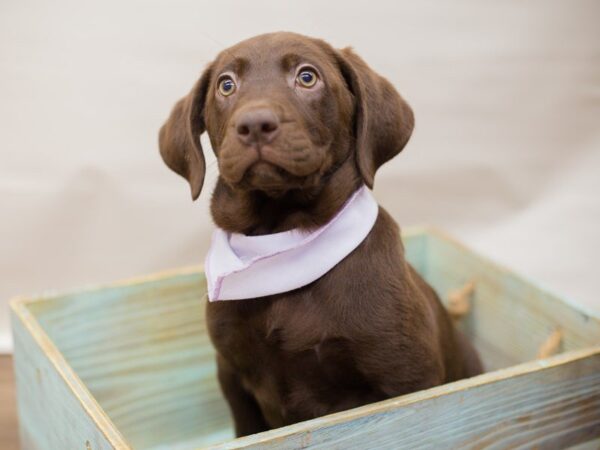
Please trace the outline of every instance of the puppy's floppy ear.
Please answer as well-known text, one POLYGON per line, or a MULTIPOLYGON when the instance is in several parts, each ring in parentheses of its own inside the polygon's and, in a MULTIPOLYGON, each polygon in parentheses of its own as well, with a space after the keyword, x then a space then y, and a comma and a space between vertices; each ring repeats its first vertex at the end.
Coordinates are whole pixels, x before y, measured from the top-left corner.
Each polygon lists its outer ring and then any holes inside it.
POLYGON ((204 72, 190 93, 176 103, 168 119, 161 128, 159 134, 159 146, 161 156, 168 167, 189 181, 193 200, 197 199, 202 189, 205 175, 205 161, 199 136, 205 131, 204 110, 207 89, 210 81, 211 71, 210 66, 204 72))
POLYGON ((395 89, 390 82, 376 73, 357 55, 349 47, 338 52, 338 61, 342 74, 355 98, 354 124, 356 140, 356 160, 358 168, 366 184, 372 189, 375 173, 380 166, 398 154, 404 147, 410 138, 414 125, 414 118, 412 110, 395 89))

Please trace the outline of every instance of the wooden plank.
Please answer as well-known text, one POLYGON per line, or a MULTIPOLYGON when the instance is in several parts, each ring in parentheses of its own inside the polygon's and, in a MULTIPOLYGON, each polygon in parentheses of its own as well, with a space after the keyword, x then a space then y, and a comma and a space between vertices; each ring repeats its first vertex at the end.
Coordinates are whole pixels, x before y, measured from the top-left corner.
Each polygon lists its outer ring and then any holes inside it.
POLYGON ((568 450, 596 450, 600 449, 600 438, 598 438, 590 441, 579 444, 574 445, 568 447, 568 450))
POLYGON ((21 302, 12 302, 12 323, 14 342, 14 360, 16 376, 21 445, 24 450, 84 449, 89 450, 129 450, 129 446, 51 342, 39 327, 21 302))
POLYGON ((559 449, 600 438, 600 347, 526 364, 359 408, 213 446, 211 450, 240 449, 295 449, 299 448, 354 449, 374 448, 382 450, 404 448, 487 449, 530 448, 559 449))
POLYGON ((427 270, 425 277, 443 299, 451 291, 471 280, 475 282, 475 294, 472 300, 472 311, 463 324, 465 330, 482 354, 487 369, 492 370, 528 361, 535 359, 540 347, 555 330, 560 329, 565 333, 559 350, 570 351, 600 344, 600 320, 591 314, 576 308, 510 271, 474 253, 437 231, 430 231, 427 247, 427 270))
MULTIPOLYGON (((13 308, 21 323, 19 353, 29 352, 17 369, 25 387, 36 380, 37 372, 32 370, 38 360, 44 361, 55 391, 66 386, 66 391, 45 402, 56 401, 63 396, 79 404, 79 412, 98 433, 95 450, 107 442, 115 448, 133 448, 157 450, 198 448, 231 438, 230 416, 216 381, 213 349, 206 334, 204 321, 205 283, 200 266, 62 294, 47 295, 16 304, 13 308)), ((409 448, 428 445, 432 429, 442 437, 433 441, 436 447, 452 448, 459 437, 469 435, 463 427, 494 435, 489 422, 494 420, 523 437, 520 429, 541 430, 546 419, 560 432, 556 441, 543 441, 552 448, 552 442, 574 443, 597 434, 597 417, 582 406, 598 407, 598 348, 567 354, 375 404, 228 443, 217 448, 273 448, 280 444, 285 448, 313 446, 329 448, 374 448, 398 448, 396 441, 409 448), (559 422, 569 423, 575 421, 572 439, 559 422), (510 415, 516 404, 520 415, 516 418, 510 415), (565 413, 552 410, 560 407, 565 413)), ((600 337, 600 322, 516 277, 499 283, 511 274, 438 235, 416 230, 404 235, 407 258, 443 294, 456 288, 476 274, 481 282, 471 315, 465 319, 465 329, 475 337, 489 367, 506 367, 528 356, 534 345, 520 340, 544 337, 544 327, 566 324, 566 350, 582 348, 600 337), (498 338, 510 332, 511 345, 497 345, 498 338), (533 332, 528 334, 524 313, 531 314, 533 332), (549 314, 543 310, 546 301, 553 312, 549 314), (497 309, 487 303, 501 302, 497 309), (529 312, 532 305, 542 313, 529 312)), ((26 416, 41 418, 43 414, 32 399, 45 395, 38 385, 34 396, 23 386, 18 399, 26 416)), ((37 429, 31 420, 22 426, 30 448, 44 448, 31 432, 37 429)), ((64 426, 75 412, 60 411, 55 435, 68 433, 64 426)), ((502 433, 492 443, 507 443, 502 433)))
POLYGON ((133 447, 142 449, 187 448, 211 444, 233 437, 230 414, 217 382, 214 352, 206 332, 204 316, 206 287, 203 275, 197 269, 176 275, 170 274, 103 288, 60 295, 49 301, 29 302, 28 308, 112 421, 133 447))

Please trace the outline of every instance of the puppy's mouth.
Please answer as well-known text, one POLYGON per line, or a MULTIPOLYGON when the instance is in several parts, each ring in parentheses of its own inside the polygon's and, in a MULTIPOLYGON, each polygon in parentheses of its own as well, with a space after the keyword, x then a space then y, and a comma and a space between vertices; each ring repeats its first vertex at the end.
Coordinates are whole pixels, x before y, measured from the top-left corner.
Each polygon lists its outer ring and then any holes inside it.
POLYGON ((259 160, 247 169, 241 181, 237 186, 250 190, 259 190, 274 195, 282 194, 291 189, 300 189, 314 186, 318 181, 320 174, 318 171, 305 176, 296 176, 281 167, 264 160, 259 160))
POLYGON ((312 187, 318 184, 328 160, 326 147, 301 146, 268 146, 224 146, 220 149, 218 158, 221 177, 230 184, 238 188, 248 190, 258 190, 275 195, 281 194, 293 189, 302 189, 312 187))

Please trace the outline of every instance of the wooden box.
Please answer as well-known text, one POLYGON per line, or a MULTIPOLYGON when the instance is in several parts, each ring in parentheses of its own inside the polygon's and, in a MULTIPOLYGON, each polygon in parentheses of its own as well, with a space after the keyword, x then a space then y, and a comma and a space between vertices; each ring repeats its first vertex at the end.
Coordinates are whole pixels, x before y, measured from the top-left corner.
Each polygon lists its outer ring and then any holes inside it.
POLYGON ((471 311, 461 324, 481 353, 488 372, 480 376, 244 438, 234 440, 228 408, 221 395, 215 375, 214 354, 204 326, 205 280, 200 268, 184 269, 101 287, 12 301, 18 404, 23 449, 82 450, 117 449, 180 449, 287 448, 389 449, 444 448, 600 448, 600 320, 477 255, 438 232, 430 230, 412 230, 403 236, 409 260, 443 298, 469 281, 475 282, 471 311), (558 355, 536 360, 537 353, 551 334, 562 334, 558 355))

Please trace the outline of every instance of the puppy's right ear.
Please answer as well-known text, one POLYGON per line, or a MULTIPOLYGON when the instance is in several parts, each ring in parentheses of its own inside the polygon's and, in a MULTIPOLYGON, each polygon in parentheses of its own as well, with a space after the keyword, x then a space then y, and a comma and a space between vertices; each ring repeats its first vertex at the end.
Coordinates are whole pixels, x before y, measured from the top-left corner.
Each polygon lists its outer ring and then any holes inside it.
POLYGON ((396 90, 390 82, 375 72, 357 55, 349 47, 336 53, 339 66, 351 92, 355 98, 355 110, 356 160, 358 168, 367 186, 372 189, 375 174, 379 167, 394 157, 404 148, 412 133, 414 126, 414 116, 411 108, 396 90))
POLYGON ((193 200, 197 199, 202 189, 205 175, 205 161, 200 140, 200 136, 206 129, 204 118, 204 107, 207 91, 211 76, 211 69, 209 66, 204 72, 190 93, 176 103, 168 119, 161 128, 159 134, 159 142, 160 154, 168 167, 189 181, 193 200))

